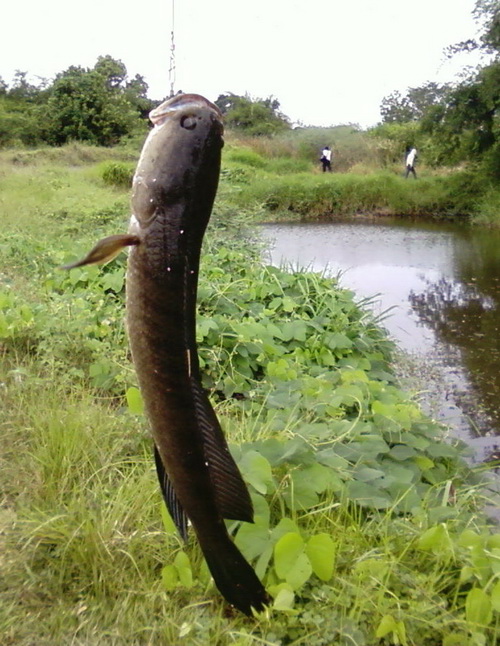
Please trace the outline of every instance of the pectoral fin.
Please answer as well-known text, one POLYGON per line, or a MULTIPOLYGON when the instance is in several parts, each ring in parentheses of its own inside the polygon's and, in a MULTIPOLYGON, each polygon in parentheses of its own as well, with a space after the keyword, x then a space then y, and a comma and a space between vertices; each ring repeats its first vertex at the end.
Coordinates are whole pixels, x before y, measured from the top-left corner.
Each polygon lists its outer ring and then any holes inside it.
POLYGON ((137 236, 128 234, 118 234, 109 236, 99 241, 89 253, 82 259, 76 262, 61 267, 61 269, 70 269, 91 264, 101 264, 109 262, 119 254, 125 247, 139 244, 141 239, 137 236))

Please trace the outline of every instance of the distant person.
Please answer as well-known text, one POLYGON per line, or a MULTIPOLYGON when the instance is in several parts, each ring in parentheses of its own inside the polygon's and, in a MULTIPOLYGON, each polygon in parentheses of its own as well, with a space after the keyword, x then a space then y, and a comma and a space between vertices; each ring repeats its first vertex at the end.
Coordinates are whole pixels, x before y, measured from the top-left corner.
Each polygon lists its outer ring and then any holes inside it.
POLYGON ((415 169, 415 165, 417 154, 417 150, 413 147, 407 150, 406 160, 405 164, 406 168, 405 173, 405 178, 409 178, 408 177, 411 172, 416 180, 417 178, 415 169))
POLYGON ((322 151, 320 160, 322 164, 323 172, 327 171, 331 172, 331 160, 332 152, 328 146, 325 146, 323 150, 322 151))

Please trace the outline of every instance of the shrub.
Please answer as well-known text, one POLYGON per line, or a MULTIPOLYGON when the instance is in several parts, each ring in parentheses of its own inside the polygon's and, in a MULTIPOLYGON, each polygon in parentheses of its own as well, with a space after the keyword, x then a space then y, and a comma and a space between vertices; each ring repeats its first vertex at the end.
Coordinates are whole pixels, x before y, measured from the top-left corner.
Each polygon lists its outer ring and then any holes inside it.
POLYGON ((259 154, 248 148, 239 148, 235 149, 229 150, 225 156, 225 161, 235 162, 255 168, 264 168, 266 165, 266 161, 259 154))
POLYGON ((134 165, 121 162, 106 162, 101 165, 101 176, 105 184, 121 188, 131 188, 134 170, 134 165))

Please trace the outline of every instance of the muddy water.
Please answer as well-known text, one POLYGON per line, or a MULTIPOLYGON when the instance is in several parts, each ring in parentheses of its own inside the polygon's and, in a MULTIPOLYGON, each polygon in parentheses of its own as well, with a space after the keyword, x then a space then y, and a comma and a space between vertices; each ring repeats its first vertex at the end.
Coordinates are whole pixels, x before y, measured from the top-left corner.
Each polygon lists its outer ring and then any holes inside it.
POLYGON ((341 272, 340 285, 354 290, 360 298, 375 297, 371 306, 378 315, 390 310, 382 323, 401 348, 412 356, 421 383, 423 404, 434 416, 450 426, 453 432, 474 447, 475 461, 485 460, 500 447, 500 232, 449 224, 407 222, 401 219, 400 220, 355 221, 320 224, 277 224, 262 226, 262 234, 270 243, 269 259, 272 263, 306 267, 336 275, 341 272))

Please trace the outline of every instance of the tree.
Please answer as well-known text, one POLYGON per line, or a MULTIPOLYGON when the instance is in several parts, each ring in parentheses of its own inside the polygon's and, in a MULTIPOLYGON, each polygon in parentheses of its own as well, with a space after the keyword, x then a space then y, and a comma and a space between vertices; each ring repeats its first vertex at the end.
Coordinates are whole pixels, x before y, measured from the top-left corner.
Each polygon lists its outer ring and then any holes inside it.
POLYGON ((227 93, 219 96, 215 103, 221 110, 225 118, 225 122, 228 127, 245 132, 245 134, 260 136, 261 135, 270 135, 291 128, 288 118, 279 111, 280 105, 279 101, 271 96, 266 99, 253 99, 248 96, 241 96, 231 93, 227 93))
POLYGON ((500 6, 497 0, 478 0, 473 13, 477 20, 483 22, 483 33, 481 36, 481 44, 484 49, 489 52, 498 55, 500 51, 500 6))
POLYGON ((464 81, 450 91, 440 105, 426 113, 422 121, 422 130, 430 135, 435 142, 436 162, 455 163, 461 161, 474 161, 481 164, 484 170, 495 178, 500 178, 500 5, 498 0, 477 0, 473 14, 477 21, 482 23, 482 33, 479 40, 470 39, 449 48, 449 53, 479 49, 494 55, 488 64, 478 69, 464 81))
POLYGON ((9 98, 14 101, 20 101, 35 102, 40 96, 43 87, 46 83, 45 79, 42 79, 41 84, 42 87, 34 85, 27 80, 27 72, 18 70, 16 70, 11 88, 8 91, 9 98))
POLYGON ((149 87, 142 75, 137 74, 134 78, 128 81, 126 81, 124 93, 127 99, 139 112, 142 118, 147 119, 150 112, 158 103, 148 98, 147 94, 149 87))
POLYGON ((478 49, 498 57, 500 50, 500 6, 498 0, 477 0, 473 11, 473 15, 477 23, 481 24, 482 33, 479 40, 473 38, 451 45, 445 50, 448 57, 450 58, 457 53, 474 51, 478 49))
POLYGON ((429 82, 419 87, 408 89, 407 94, 403 96, 400 92, 396 91, 384 98, 381 104, 380 109, 383 123, 403 123, 411 121, 417 121, 421 119, 429 108, 443 100, 449 90, 447 85, 439 85, 433 82, 429 82))
POLYGON ((124 136, 131 134, 140 124, 140 107, 130 101, 132 90, 127 94, 126 77, 126 69, 122 62, 107 56, 99 58, 93 69, 72 66, 57 76, 49 91, 49 97, 43 112, 48 115, 45 126, 44 137, 51 144, 59 145, 71 140, 87 141, 94 144, 108 146, 116 143, 124 136))
POLYGON ((123 86, 124 83, 127 76, 127 71, 125 66, 122 61, 114 59, 109 55, 98 57, 97 61, 93 69, 94 72, 102 77, 108 90, 118 89, 123 86))

